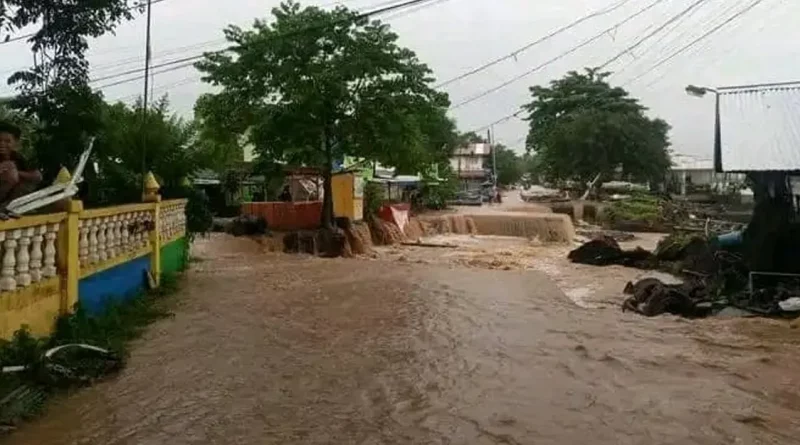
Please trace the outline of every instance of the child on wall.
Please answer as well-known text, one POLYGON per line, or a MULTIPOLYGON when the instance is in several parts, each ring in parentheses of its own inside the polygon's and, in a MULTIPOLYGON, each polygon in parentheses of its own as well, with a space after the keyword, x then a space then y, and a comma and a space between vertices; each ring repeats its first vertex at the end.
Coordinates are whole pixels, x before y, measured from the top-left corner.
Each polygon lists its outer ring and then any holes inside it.
POLYGON ((4 208, 11 200, 25 195, 34 191, 42 179, 41 171, 30 165, 26 159, 18 152, 19 144, 22 133, 20 128, 7 122, 0 122, 0 208, 4 208))

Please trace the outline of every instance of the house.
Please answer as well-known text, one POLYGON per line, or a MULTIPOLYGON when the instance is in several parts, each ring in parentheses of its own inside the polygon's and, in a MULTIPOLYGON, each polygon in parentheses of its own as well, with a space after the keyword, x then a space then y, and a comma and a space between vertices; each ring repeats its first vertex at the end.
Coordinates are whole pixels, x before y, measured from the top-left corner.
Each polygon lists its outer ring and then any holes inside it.
POLYGON ((698 190, 713 191, 722 193, 734 187, 740 186, 745 182, 745 177, 744 173, 717 172, 711 159, 697 157, 685 155, 675 155, 673 158, 673 166, 670 170, 670 181, 680 193, 682 195, 690 194, 698 190))
POLYGON ((473 190, 480 189, 482 185, 491 179, 491 173, 487 168, 492 152, 492 148, 490 144, 486 143, 471 143, 463 147, 457 148, 454 152, 450 160, 450 164, 452 169, 456 174, 464 190, 473 190))

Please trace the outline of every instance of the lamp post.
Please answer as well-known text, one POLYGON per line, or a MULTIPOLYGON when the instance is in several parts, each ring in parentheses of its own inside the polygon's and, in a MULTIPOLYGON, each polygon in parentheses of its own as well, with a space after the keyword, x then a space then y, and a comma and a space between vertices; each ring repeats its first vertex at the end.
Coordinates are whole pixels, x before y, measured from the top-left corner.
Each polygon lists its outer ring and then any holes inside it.
POLYGON ((713 93, 718 97, 720 92, 716 89, 712 88, 693 85, 688 85, 685 89, 686 93, 692 96, 697 97, 704 97, 708 93, 713 93))
POLYGON ((685 89, 686 93, 692 96, 702 98, 708 93, 714 94, 715 98, 715 123, 714 136, 715 144, 714 149, 715 153, 714 158, 714 169, 718 172, 722 171, 722 169, 717 151, 720 138, 720 92, 718 89, 693 85, 687 85, 685 89))

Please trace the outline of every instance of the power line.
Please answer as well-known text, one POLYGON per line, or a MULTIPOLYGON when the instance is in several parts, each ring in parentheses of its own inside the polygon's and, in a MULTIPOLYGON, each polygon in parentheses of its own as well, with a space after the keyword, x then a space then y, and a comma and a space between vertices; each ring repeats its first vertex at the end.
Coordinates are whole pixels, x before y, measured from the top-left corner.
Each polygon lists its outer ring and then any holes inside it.
MULTIPOLYGON (((700 8, 693 9, 689 14, 684 16, 673 24, 674 26, 663 34, 651 44, 641 50, 639 54, 646 55, 651 54, 652 51, 672 33, 682 26, 682 22, 687 20, 697 12, 700 8)), ((630 52, 631 60, 621 68, 615 70, 613 75, 618 76, 637 62, 641 60, 634 54, 630 52)), ((689 30, 685 30, 679 34, 675 40, 671 40, 670 43, 678 40, 686 34, 689 30)), ((702 24, 701 28, 705 28, 706 26, 702 24)))
MULTIPOLYGON (((26 39, 34 36, 39 32, 32 32, 20 36, 14 37, 7 36, 5 40, 0 41, 0 45, 6 44, 26 39)), ((127 11, 132 11, 132 10, 141 8, 144 5, 135 5, 127 8, 126 7, 127 11)), ((151 0, 151 4, 155 4, 160 3, 167 0, 151 0)))
POLYGON ((661 60, 639 75, 626 82, 625 86, 643 77, 684 52, 703 40, 750 11, 763 2, 765 0, 755 0, 743 9, 716 26, 709 30, 690 42, 661 60))
MULTIPOLYGON (((154 75, 162 74, 193 66, 195 61, 205 58, 205 54, 199 54, 152 65, 150 69, 166 68, 160 71, 152 73, 154 75)), ((407 0, 400 3, 395 3, 385 6, 363 13, 357 15, 354 20, 358 20, 384 14, 393 11, 403 9, 428 2, 442 0, 407 0)), ((95 87, 96 91, 109 87, 136 81, 142 79, 141 73, 143 69, 133 69, 123 72, 92 79, 89 83, 93 83, 133 74, 140 74, 136 76, 95 87)), ((279 35, 280 38, 286 38, 290 37, 314 30, 337 24, 343 24, 353 19, 347 19, 339 22, 311 26, 299 29, 279 35)), ((230 48, 217 51, 220 52, 228 51, 230 48)))
POLYGON ((611 6, 600 9, 590 13, 574 21, 567 25, 563 26, 548 34, 506 55, 493 60, 455 77, 442 82, 433 87, 437 89, 458 81, 473 75, 499 63, 512 58, 516 58, 519 54, 533 47, 572 29, 586 21, 612 12, 618 9, 631 0, 622 0, 611 6))
POLYGON ((470 130, 477 133, 492 127, 492 126, 497 125, 518 117, 525 110, 519 110, 519 111, 502 117, 492 122, 481 127, 470 130))
MULTIPOLYGON (((748 33, 752 31, 748 28, 742 28, 749 24, 755 22, 759 25, 756 31, 761 32, 768 26, 773 23, 776 16, 785 16, 786 12, 781 9, 787 5, 787 1, 781 1, 780 5, 769 9, 762 17, 746 22, 738 22, 730 26, 725 29, 726 36, 719 42, 709 39, 693 47, 684 54, 684 57, 693 57, 713 46, 714 53, 704 54, 703 67, 708 68, 716 66, 733 51, 738 47, 741 40, 752 38, 752 36, 748 37, 748 33), (749 32, 747 33, 738 31, 742 29, 749 32)), ((657 84, 670 73, 669 69, 661 71, 656 77, 645 85, 644 88, 651 88, 657 84)), ((748 2, 750 0, 746 0, 725 11, 724 16, 748 2)), ((710 24, 707 26, 696 27, 702 30, 711 28, 710 24)), ((668 51, 660 51, 663 53, 668 53, 668 51)))
POLYGON ((607 66, 617 60, 624 55, 629 53, 636 48, 671 24, 679 20, 694 9, 709 0, 696 0, 696 1, 683 10, 649 33, 642 38, 638 40, 633 44, 602 64, 598 68, 602 70, 607 66))
POLYGON ((655 1, 614 25, 604 30, 600 33, 584 41, 570 49, 543 63, 490 89, 484 91, 460 102, 450 107, 450 110, 454 110, 497 91, 528 76, 541 69, 573 53, 603 37, 608 33, 638 17, 659 4, 667 0, 655 0, 655 1))

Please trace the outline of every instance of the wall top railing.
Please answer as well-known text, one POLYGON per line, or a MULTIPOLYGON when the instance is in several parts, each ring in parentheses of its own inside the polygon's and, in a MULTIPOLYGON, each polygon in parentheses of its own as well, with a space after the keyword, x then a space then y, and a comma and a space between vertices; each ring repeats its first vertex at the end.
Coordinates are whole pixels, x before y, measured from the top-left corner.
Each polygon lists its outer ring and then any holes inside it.
POLYGON ((154 210, 156 206, 156 203, 137 203, 133 204, 128 204, 84 210, 80 212, 79 219, 84 219, 97 218, 118 215, 123 213, 146 212, 150 212, 154 210))
POLYGON ((25 216, 0 222, 0 292, 4 293, 26 287, 48 278, 55 278, 59 275, 69 275, 72 281, 85 277, 146 254, 154 252, 160 245, 185 235, 185 213, 186 199, 161 200, 158 194, 158 184, 150 173, 146 181, 145 202, 128 204, 92 209, 84 209, 81 200, 69 200, 60 204, 68 211, 46 214, 25 216))
POLYGON ((46 224, 57 223, 61 222, 67 218, 67 212, 59 212, 57 213, 51 213, 38 215, 24 216, 19 218, 0 221, 0 231, 7 231, 26 228, 46 224))

